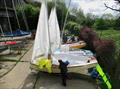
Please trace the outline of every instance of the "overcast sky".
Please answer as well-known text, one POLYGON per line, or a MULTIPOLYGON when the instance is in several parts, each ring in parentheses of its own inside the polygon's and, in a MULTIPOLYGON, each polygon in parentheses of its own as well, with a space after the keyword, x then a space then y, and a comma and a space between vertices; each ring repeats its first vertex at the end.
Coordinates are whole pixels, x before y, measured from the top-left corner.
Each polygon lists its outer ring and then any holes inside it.
MULTIPOLYGON (((106 9, 106 7, 104 5, 105 2, 108 6, 112 7, 116 7, 115 1, 113 0, 71 0, 71 5, 70 5, 73 9, 73 7, 78 9, 81 8, 82 9, 84 13, 91 13, 95 15, 100 15, 108 13, 110 13, 114 15, 117 15, 114 13, 118 13, 116 12, 115 12, 109 9, 106 9)), ((68 5, 70 0, 65 0, 66 4, 68 5)), ((41 1, 39 0, 34 0, 37 1, 41 1)))
MULTIPOLYGON (((71 7, 74 7, 79 9, 80 7, 82 9, 84 13, 92 13, 96 15, 101 15, 106 13, 110 13, 114 15, 115 14, 114 11, 110 10, 111 9, 106 9, 106 7, 104 5, 105 2, 108 6, 115 7, 116 7, 115 1, 113 0, 71 0, 71 7)), ((65 0, 66 2, 66 4, 68 4, 70 0, 65 0)))

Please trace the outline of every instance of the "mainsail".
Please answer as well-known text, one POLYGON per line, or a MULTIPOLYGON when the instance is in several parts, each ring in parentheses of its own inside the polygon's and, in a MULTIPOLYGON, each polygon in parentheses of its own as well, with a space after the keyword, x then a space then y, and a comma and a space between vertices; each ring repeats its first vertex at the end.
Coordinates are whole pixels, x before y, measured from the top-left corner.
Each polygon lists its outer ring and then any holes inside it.
POLYGON ((51 51, 53 52, 57 49, 59 48, 60 44, 60 30, 57 18, 56 9, 57 8, 53 8, 51 11, 51 13, 49 19, 49 27, 50 37, 50 41, 51 51))
POLYGON ((49 40, 49 35, 48 31, 49 33, 48 28, 48 14, 46 4, 45 0, 44 2, 43 0, 42 4, 39 17, 37 28, 35 40, 34 45, 32 59, 32 63, 34 63, 35 64, 38 57, 40 57, 42 55, 48 54, 49 50, 50 46, 49 48, 50 44, 48 43, 50 43, 49 40))

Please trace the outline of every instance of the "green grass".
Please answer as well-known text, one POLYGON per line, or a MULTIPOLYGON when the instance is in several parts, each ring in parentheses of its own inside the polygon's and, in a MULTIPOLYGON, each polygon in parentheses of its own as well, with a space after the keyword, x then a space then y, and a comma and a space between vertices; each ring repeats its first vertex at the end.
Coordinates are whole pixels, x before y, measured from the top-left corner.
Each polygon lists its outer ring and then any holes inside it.
POLYGON ((120 30, 117 30, 111 29, 109 30, 97 30, 95 31, 99 34, 100 38, 105 39, 111 39, 115 41, 118 48, 119 46, 120 48, 120 30))

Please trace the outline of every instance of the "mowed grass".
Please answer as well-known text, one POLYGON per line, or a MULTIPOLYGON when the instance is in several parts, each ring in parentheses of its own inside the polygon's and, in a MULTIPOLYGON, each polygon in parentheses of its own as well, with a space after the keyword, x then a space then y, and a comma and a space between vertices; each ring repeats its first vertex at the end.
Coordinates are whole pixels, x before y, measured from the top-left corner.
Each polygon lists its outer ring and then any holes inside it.
POLYGON ((112 29, 108 30, 96 30, 96 31, 100 37, 100 38, 105 39, 110 39, 115 41, 118 48, 120 47, 120 30, 117 30, 112 29))

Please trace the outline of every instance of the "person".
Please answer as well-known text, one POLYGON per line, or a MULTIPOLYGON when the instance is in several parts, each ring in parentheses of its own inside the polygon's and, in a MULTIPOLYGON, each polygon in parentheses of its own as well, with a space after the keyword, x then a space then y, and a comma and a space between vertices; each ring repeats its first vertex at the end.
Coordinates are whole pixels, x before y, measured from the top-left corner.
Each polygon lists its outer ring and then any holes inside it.
POLYGON ((66 86, 67 75, 67 71, 68 71, 67 67, 69 63, 68 61, 64 62, 60 59, 59 61, 58 59, 59 64, 59 68, 61 73, 62 81, 62 85, 65 86, 66 86))
POLYGON ((73 36, 71 38, 73 44, 75 41, 75 37, 73 36))
POLYGON ((63 43, 66 43, 68 39, 66 35, 66 33, 63 37, 63 43))

